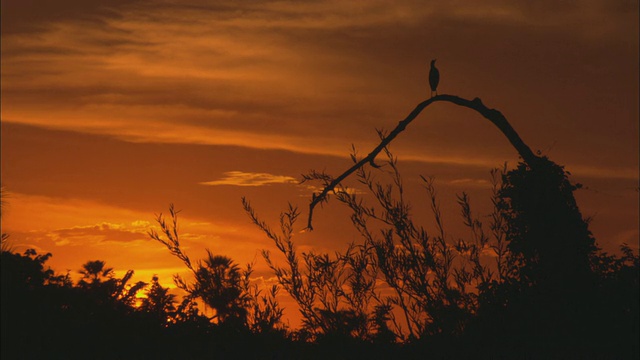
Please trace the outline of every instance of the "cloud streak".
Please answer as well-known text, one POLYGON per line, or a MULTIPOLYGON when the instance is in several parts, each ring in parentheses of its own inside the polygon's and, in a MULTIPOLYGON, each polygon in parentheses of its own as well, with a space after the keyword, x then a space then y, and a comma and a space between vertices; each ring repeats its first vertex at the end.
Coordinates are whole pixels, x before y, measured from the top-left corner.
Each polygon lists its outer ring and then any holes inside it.
POLYGON ((137 226, 142 222, 135 222, 129 225, 119 224, 113 224, 104 222, 99 224, 88 226, 80 226, 64 229, 56 229, 48 234, 57 245, 78 244, 89 241, 95 243, 113 241, 128 243, 143 240, 147 240, 148 236, 146 233, 149 225, 141 227, 137 226))
MULTIPOLYGON (((179 3, 170 1, 150 2, 122 1, 107 8, 105 3, 82 7, 82 11, 57 12, 49 18, 43 12, 16 11, 15 17, 36 22, 37 36, 9 32, 3 39, 3 102, 13 104, 3 108, 3 121, 114 136, 129 141, 229 145, 343 156, 350 142, 371 142, 363 128, 390 127, 426 95, 424 79, 427 59, 437 52, 454 59, 457 55, 444 47, 444 40, 432 34, 456 24, 456 30, 447 30, 453 39, 473 33, 480 39, 506 28, 515 33, 542 32, 561 26, 568 42, 571 31, 580 33, 609 23, 610 30, 599 34, 621 40, 634 7, 613 7, 600 0, 560 6, 550 2, 535 6, 525 2, 493 1, 461 6, 419 1, 353 3, 333 0, 294 3, 275 1, 240 3, 227 1, 179 3), (416 38, 424 39, 428 49, 418 49, 414 44, 416 38), (478 26, 483 25, 492 30, 482 35, 478 26), (598 22, 597 16, 607 16, 610 21, 598 22), (555 11, 544 11, 551 5, 555 11)), ((428 153, 441 161, 449 161, 441 147, 433 146, 428 153)), ((502 52, 500 44, 486 43, 486 52, 502 52)), ((502 159, 494 144, 485 145, 495 158, 502 159)), ((484 162, 474 154, 464 161, 472 163, 484 162)), ((444 87, 456 75, 445 71, 444 87)), ((473 76, 459 67, 461 80, 473 76)), ((465 53, 474 49, 457 44, 465 53)), ((513 65, 523 61, 504 59, 513 65)), ((419 143, 411 139, 410 147, 419 143)), ((483 66, 481 57, 476 66, 483 66)))
POLYGON ((215 186, 227 185, 231 186, 250 187, 262 186, 276 184, 296 184, 300 182, 294 177, 264 173, 257 173, 237 171, 230 171, 224 173, 225 176, 221 179, 199 183, 202 185, 215 186))

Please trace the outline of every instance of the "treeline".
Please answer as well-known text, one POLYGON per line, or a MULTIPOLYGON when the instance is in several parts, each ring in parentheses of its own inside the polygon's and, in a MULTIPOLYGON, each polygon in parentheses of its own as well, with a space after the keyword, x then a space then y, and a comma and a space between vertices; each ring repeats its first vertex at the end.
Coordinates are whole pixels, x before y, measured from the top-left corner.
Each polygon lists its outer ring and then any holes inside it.
MULTIPOLYGON (((414 221, 394 156, 389 153, 386 165, 356 172, 359 182, 370 191, 366 199, 345 188, 336 189, 332 197, 351 210, 351 220, 363 238, 334 254, 297 252, 293 237, 299 212, 293 205, 281 214, 278 232, 260 219, 248 201, 243 202, 248 215, 281 252, 285 263, 278 263, 269 251, 262 254, 278 280, 278 286, 262 290, 251 282, 252 267, 240 268, 232 259, 209 252, 204 259, 192 260, 180 247, 177 210, 170 206, 169 218, 158 216, 160 231, 150 231, 150 237, 165 246, 194 275, 187 279, 175 276, 175 282, 187 295, 179 300, 154 278, 148 283, 130 283, 132 272, 119 279, 103 261, 88 261, 81 270, 82 279, 74 283, 67 275, 56 274, 45 265, 51 254, 18 253, 2 248, 2 358, 182 358, 321 359, 374 358, 638 358, 640 257, 624 244, 619 255, 604 254, 598 247, 572 195, 581 186, 570 182, 565 169, 543 157, 533 166, 522 164, 510 171, 492 171, 494 212, 482 218, 473 213, 469 197, 463 193, 458 198, 464 224, 469 230, 469 238, 452 240, 444 227, 432 178, 423 178, 427 202, 431 205, 437 229, 430 231, 414 221), (300 329, 289 329, 282 321, 283 311, 276 298, 282 289, 296 301, 304 323, 300 329), (197 304, 204 304, 209 310, 206 317, 197 304)), ((305 178, 326 184, 333 179, 321 173, 311 173, 305 178)))
POLYGON ((156 359, 237 358, 272 358, 264 354, 272 354, 285 347, 286 334, 273 327, 268 330, 248 327, 247 323, 215 322, 205 316, 192 296, 187 296, 180 301, 153 277, 149 283, 129 283, 134 271, 128 271, 122 278, 116 277, 112 268, 107 268, 104 261, 88 261, 80 271, 82 278, 74 283, 68 274, 62 275, 56 274, 45 265, 51 254, 41 255, 30 249, 21 255, 4 248, 1 254, 2 317, 2 359, 156 359), (145 296, 136 297, 139 292, 145 296))

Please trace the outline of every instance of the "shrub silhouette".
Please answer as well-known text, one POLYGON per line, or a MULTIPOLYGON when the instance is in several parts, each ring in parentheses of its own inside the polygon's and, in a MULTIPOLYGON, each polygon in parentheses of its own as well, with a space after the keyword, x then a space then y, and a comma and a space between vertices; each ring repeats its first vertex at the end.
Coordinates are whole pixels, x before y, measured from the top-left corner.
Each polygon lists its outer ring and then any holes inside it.
MULTIPOLYGON (((356 344, 334 339, 367 339, 372 347, 401 340, 404 344, 401 351, 393 352, 408 357, 427 352, 435 358, 521 358, 593 358, 634 358, 638 353, 638 283, 639 257, 627 246, 622 247, 623 257, 600 252, 572 195, 581 185, 570 183, 568 172, 543 156, 534 169, 521 162, 514 170, 492 171, 494 210, 489 216, 489 232, 472 212, 469 197, 463 192, 458 199, 464 224, 470 229, 471 239, 452 241, 446 236, 432 179, 423 178, 437 226, 434 236, 413 222, 410 203, 404 199, 403 183, 391 153, 386 150, 388 161, 369 171, 357 169, 357 180, 367 187, 376 204, 369 204, 349 189, 339 186, 333 196, 352 210, 351 220, 362 236, 362 243, 348 245, 346 251, 334 254, 297 253, 292 238, 298 211, 292 206, 281 215, 280 235, 261 221, 248 201, 243 199, 246 212, 285 255, 285 267, 274 264, 268 252, 263 253, 284 288, 298 302, 304 321, 303 333, 311 340, 326 347, 359 349, 356 344), (373 173, 391 176, 391 185, 382 184, 373 173), (389 296, 377 295, 381 287, 391 288, 396 294, 389 296), (368 300, 356 305, 353 298, 362 293, 368 300), (489 250, 493 257, 483 256, 489 250)), ((311 173, 307 178, 331 181, 322 174, 311 173)))
POLYGON ((500 194, 499 208, 506 220, 508 247, 511 254, 517 258, 520 281, 541 286, 545 285, 566 288, 567 284, 583 281, 590 271, 590 258, 596 250, 595 241, 588 228, 588 222, 582 217, 572 193, 582 186, 578 184, 572 184, 563 168, 544 157, 537 160, 535 170, 523 163, 506 174, 500 194))
MULTIPOLYGON (((51 254, 40 255, 31 249, 20 255, 4 249, 0 257, 2 300, 2 356, 32 358, 52 357, 75 358, 254 358, 267 357, 320 359, 327 358, 418 358, 427 353, 433 358, 636 358, 638 354, 638 275, 640 259, 628 246, 623 246, 621 256, 600 252, 572 196, 579 186, 571 183, 565 170, 543 157, 547 164, 532 168, 522 163, 512 170, 492 171, 494 212, 489 216, 489 231, 472 211, 468 195, 459 195, 462 219, 471 232, 469 240, 450 241, 443 226, 432 178, 422 178, 437 225, 434 234, 414 223, 394 157, 388 152, 388 160, 378 168, 357 171, 358 179, 372 192, 373 206, 345 187, 336 189, 334 197, 352 210, 352 221, 363 237, 360 243, 349 244, 346 250, 335 254, 297 253, 291 237, 298 211, 291 206, 281 219, 281 236, 262 223, 246 200, 245 207, 289 260, 284 267, 275 264, 265 251, 265 256, 284 288, 300 305, 306 323, 300 331, 289 334, 281 323, 282 311, 275 299, 279 287, 262 290, 250 282, 251 266, 242 271, 230 258, 210 254, 192 267, 201 276, 192 283, 175 278, 193 292, 179 304, 154 276, 139 307, 135 307, 135 293, 145 288, 143 283, 129 284, 133 271, 118 279, 104 261, 94 260, 83 263, 80 280, 74 285, 68 274, 56 275, 46 264, 51 254), (194 301, 195 296, 210 297, 209 304, 216 304, 218 324, 203 316, 194 301), (391 186, 376 180, 376 175, 390 176, 391 186), (537 185, 548 194, 544 196, 530 196, 537 185), (381 295, 381 288, 393 290, 390 295, 381 295), (492 250, 495 257, 484 257, 482 253, 492 250)), ((193 264, 180 249, 176 227, 165 226, 173 237, 170 250, 188 264, 193 264)))
POLYGON ((280 215, 280 234, 260 219, 248 200, 243 198, 243 204, 252 221, 272 240, 287 262, 283 266, 275 264, 268 252, 262 253, 282 286, 298 304, 304 323, 302 331, 311 340, 332 336, 371 339, 389 338, 389 332, 405 344, 406 355, 427 351, 435 357, 533 357, 638 357, 638 256, 623 245, 623 257, 607 255, 599 250, 578 207, 573 193, 581 186, 570 182, 568 172, 547 158, 533 153, 498 110, 486 108, 479 99, 469 100, 450 95, 437 95, 422 103, 389 134, 379 130, 380 144, 364 158, 352 154, 353 166, 337 177, 315 171, 303 176, 303 180, 320 182, 323 190, 312 195, 306 229, 312 230, 313 209, 331 196, 352 210, 351 221, 362 236, 361 241, 334 255, 297 252, 292 236, 299 211, 292 205, 280 215), (458 197, 464 223, 471 231, 471 239, 451 241, 444 230, 432 178, 422 178, 435 219, 436 231, 432 233, 413 222, 410 204, 404 194, 402 179, 387 145, 425 108, 436 101, 445 101, 473 109, 496 125, 524 159, 514 170, 492 171, 494 208, 490 217, 490 231, 486 232, 481 221, 472 215, 468 196, 464 193, 458 197), (357 180, 369 190, 375 204, 368 204, 341 183, 354 172, 357 180), (388 158, 383 167, 373 161, 383 151, 388 158), (390 185, 379 181, 373 173, 390 175, 390 185), (380 296, 381 286, 393 290, 394 295, 380 296), (482 254, 488 251, 493 252, 495 263, 482 254))
POLYGON ((247 295, 243 293, 240 268, 228 257, 213 254, 207 250, 208 257, 200 262, 195 273, 195 283, 192 293, 203 300, 205 304, 216 311, 215 317, 219 322, 224 323, 230 321, 242 324, 246 322, 247 311, 246 309, 247 295))
POLYGON ((559 357, 582 358, 635 358, 638 354, 638 258, 625 244, 621 248, 624 255, 619 257, 600 252, 588 227, 588 220, 582 217, 572 193, 581 187, 569 181, 567 172, 560 166, 542 156, 535 169, 521 162, 517 168, 503 174, 503 182, 496 205, 502 218, 506 236, 510 268, 504 280, 491 282, 480 294, 479 311, 464 335, 469 342, 485 349, 487 356, 496 357, 514 356, 538 358, 559 357))
MULTIPOLYGON (((476 288, 486 286, 496 275, 480 257, 482 251, 490 246, 489 241, 472 219, 466 194, 461 200, 467 219, 476 236, 469 242, 461 241, 453 246, 447 242, 432 180, 423 178, 438 228, 436 235, 430 236, 426 229, 413 223, 409 204, 404 197, 404 190, 394 157, 387 150, 389 173, 393 184, 388 186, 376 181, 371 173, 359 168, 357 179, 367 187, 373 196, 377 206, 366 203, 347 188, 337 188, 335 198, 352 210, 351 220, 363 238, 362 243, 349 245, 344 253, 338 252, 334 255, 307 253, 297 254, 291 237, 298 211, 292 207, 281 215, 280 228, 282 235, 278 235, 260 220, 248 201, 244 199, 245 208, 252 219, 286 256, 286 268, 273 263, 267 251, 264 255, 283 287, 297 302, 304 320, 304 329, 314 340, 329 337, 346 337, 392 344, 397 340, 410 341, 431 336, 456 336, 462 333, 466 323, 477 310, 478 302, 476 288), (382 288, 391 289, 394 295, 379 295, 382 288)), ((311 173, 306 180, 317 179, 331 181, 322 174, 311 173)), ((498 239, 495 247, 505 247, 498 239)), ((379 165, 374 171, 381 171, 379 165)))
POLYGON ((151 281, 151 285, 145 293, 146 297, 142 299, 139 309, 143 312, 148 313, 157 320, 160 324, 165 325, 175 316, 176 309, 175 304, 175 299, 176 295, 169 293, 169 289, 164 287, 159 283, 159 279, 157 275, 154 275, 151 281))
POLYGON ((192 273, 194 278, 193 283, 188 282, 176 274, 173 278, 177 286, 188 293, 188 301, 198 298, 202 300, 204 304, 214 310, 215 314, 211 318, 215 323, 239 330, 250 329, 257 332, 277 332, 285 328, 281 321, 283 311, 275 299, 278 290, 276 286, 264 296, 258 287, 251 284, 250 277, 253 272, 252 264, 248 264, 243 271, 231 258, 211 253, 207 248, 207 257, 194 265, 190 259, 181 249, 178 228, 178 213, 172 203, 169 207, 171 223, 167 224, 162 214, 158 215, 156 219, 161 229, 160 233, 150 229, 149 235, 152 239, 166 246, 170 253, 180 259, 192 273))
POLYGON ((127 285, 130 274, 121 279, 115 277, 102 261, 92 261, 85 264, 85 278, 74 285, 68 274, 58 276, 45 264, 52 254, 39 255, 33 250, 27 250, 23 255, 2 250, 0 261, 2 268, 2 358, 80 358, 142 357, 148 350, 145 345, 159 343, 157 328, 145 321, 132 306, 132 296, 143 284, 127 285))

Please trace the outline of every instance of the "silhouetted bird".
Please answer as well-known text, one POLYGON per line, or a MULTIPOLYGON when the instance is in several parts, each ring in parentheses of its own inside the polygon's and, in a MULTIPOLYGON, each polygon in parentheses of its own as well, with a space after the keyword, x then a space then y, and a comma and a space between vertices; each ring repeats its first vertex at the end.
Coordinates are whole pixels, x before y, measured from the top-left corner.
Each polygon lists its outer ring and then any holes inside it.
POLYGON ((431 66, 429 74, 429 82, 431 90, 431 97, 433 97, 433 92, 437 93, 437 87, 439 83, 440 76, 439 71, 435 66, 436 59, 435 59, 431 61, 431 66))

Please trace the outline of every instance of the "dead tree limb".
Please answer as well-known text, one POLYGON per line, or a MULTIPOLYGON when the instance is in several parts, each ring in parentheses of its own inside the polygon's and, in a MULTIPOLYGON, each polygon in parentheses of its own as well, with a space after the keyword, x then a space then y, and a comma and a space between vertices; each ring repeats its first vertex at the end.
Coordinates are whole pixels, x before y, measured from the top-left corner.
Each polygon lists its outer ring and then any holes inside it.
POLYGON ((381 139, 381 143, 365 157, 358 161, 351 167, 333 180, 317 195, 314 193, 310 204, 307 229, 312 230, 312 219, 314 208, 319 204, 326 200, 329 193, 345 179, 359 168, 369 163, 375 166, 374 160, 377 155, 398 135, 428 106, 435 102, 440 101, 450 102, 460 106, 466 107, 476 111, 495 125, 503 133, 518 152, 520 156, 526 164, 533 168, 538 158, 524 142, 510 124, 501 112, 497 110, 488 108, 482 103, 481 99, 477 98, 470 100, 453 95, 445 95, 435 96, 417 105, 415 109, 403 120, 399 122, 395 129, 381 139))

